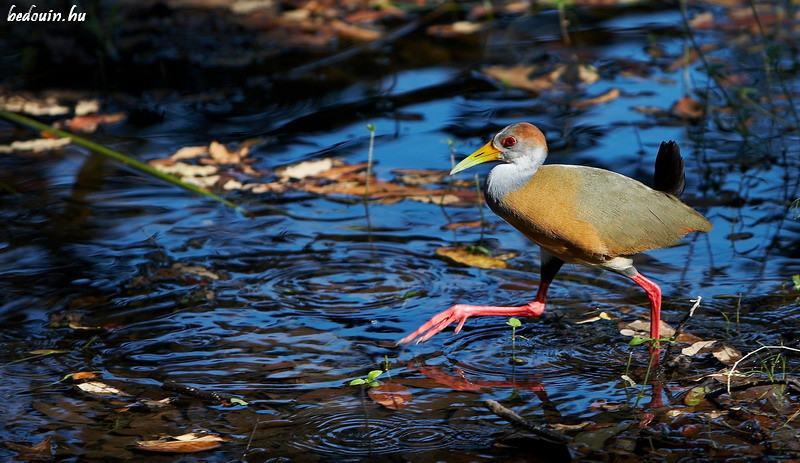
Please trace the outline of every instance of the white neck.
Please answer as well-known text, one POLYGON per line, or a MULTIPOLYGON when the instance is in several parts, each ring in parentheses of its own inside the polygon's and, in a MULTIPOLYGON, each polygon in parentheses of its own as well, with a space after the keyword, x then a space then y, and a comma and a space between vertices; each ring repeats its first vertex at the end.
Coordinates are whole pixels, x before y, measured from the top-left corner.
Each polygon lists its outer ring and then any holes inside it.
POLYGON ((498 200, 502 199, 505 195, 524 186, 544 162, 547 152, 543 149, 539 147, 533 155, 516 158, 510 163, 502 163, 497 165, 492 169, 487 177, 484 189, 487 199, 492 198, 498 200))

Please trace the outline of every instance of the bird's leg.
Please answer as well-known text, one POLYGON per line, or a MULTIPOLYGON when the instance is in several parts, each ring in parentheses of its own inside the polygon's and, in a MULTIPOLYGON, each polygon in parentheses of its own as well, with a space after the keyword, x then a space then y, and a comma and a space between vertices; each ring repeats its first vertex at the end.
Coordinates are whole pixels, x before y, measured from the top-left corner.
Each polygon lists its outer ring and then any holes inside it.
POLYGON ((650 302, 650 337, 657 341, 659 338, 660 314, 661 304, 661 291, 658 285, 637 272, 631 279, 643 288, 647 292, 650 302))
MULTIPOLYGON (((660 348, 658 342, 660 335, 659 331, 660 323, 661 291, 658 285, 637 272, 638 273, 631 278, 647 292, 650 302, 651 309, 650 316, 650 336, 654 341, 650 348, 650 367, 656 376, 658 374, 655 370, 658 368, 660 359, 660 348)), ((662 394, 662 385, 660 381, 654 380, 652 384, 653 394, 651 406, 655 408, 662 407, 663 405, 661 394, 662 394)))
POLYGON ((397 344, 405 344, 417 338, 416 343, 423 342, 444 329, 455 321, 459 322, 453 334, 460 332, 467 318, 474 316, 539 316, 544 311, 545 305, 543 301, 546 294, 546 288, 540 287, 537 299, 525 305, 516 307, 512 306, 488 306, 457 304, 433 317, 411 334, 400 340, 397 344))

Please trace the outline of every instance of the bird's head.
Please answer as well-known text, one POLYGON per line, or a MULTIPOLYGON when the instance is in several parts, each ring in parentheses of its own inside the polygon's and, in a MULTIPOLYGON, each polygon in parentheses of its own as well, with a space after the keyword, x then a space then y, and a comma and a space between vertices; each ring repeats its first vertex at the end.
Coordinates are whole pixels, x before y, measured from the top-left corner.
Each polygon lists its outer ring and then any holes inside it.
POLYGON ((450 171, 451 175, 485 162, 496 161, 523 166, 533 165, 538 168, 544 161, 547 155, 547 147, 544 135, 536 126, 526 122, 520 122, 508 126, 495 135, 492 140, 460 162, 450 171))

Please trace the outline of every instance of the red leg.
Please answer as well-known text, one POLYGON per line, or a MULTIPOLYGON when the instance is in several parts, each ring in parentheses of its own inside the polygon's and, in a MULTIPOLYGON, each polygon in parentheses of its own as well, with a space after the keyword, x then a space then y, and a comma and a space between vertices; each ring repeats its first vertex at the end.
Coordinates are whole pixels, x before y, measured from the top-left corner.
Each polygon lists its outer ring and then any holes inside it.
POLYGON ((659 339, 660 316, 661 302, 661 291, 659 286, 639 273, 632 277, 632 280, 642 287, 647 292, 650 302, 651 309, 650 318, 650 338, 659 339))
POLYGON ((525 305, 517 307, 497 306, 485 306, 458 304, 436 315, 412 333, 397 342, 398 345, 406 344, 417 338, 416 343, 424 342, 437 333, 443 330, 455 321, 459 322, 453 334, 460 332, 467 318, 474 316, 539 316, 544 310, 547 291, 550 283, 540 283, 535 300, 525 305))

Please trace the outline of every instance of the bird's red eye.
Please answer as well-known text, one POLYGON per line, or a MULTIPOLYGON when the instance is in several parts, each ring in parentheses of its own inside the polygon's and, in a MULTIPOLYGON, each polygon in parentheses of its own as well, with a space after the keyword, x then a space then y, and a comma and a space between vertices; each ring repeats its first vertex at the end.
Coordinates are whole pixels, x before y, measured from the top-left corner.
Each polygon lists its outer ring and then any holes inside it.
POLYGON ((510 148, 516 145, 517 141, 514 137, 510 136, 509 136, 502 139, 501 144, 504 148, 510 148))

